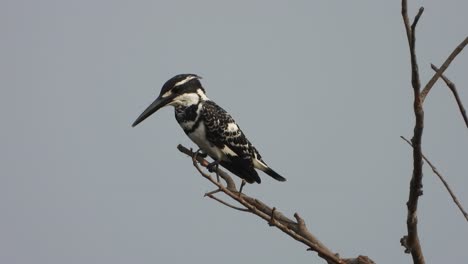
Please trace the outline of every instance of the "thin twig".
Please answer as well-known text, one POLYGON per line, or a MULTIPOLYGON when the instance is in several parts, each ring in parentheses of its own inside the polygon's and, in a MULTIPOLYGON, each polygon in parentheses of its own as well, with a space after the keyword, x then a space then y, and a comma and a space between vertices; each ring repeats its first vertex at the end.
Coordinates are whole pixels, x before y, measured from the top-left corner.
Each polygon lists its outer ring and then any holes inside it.
MULTIPOLYGON (((447 182, 441 174, 433 164, 426 158, 424 154, 423 153, 423 158, 431 168, 433 172, 437 175, 442 182, 452 198, 454 202, 460 210, 463 215, 468 222, 468 215, 464 209, 454 193, 449 186, 447 182)), ((402 136, 400 137, 405 141, 412 147, 414 147, 413 146, 409 140, 402 136)))
POLYGON ((423 103, 427 95, 428 94, 435 83, 440 77, 448 67, 450 64, 463 49, 467 44, 468 46, 468 37, 466 37, 452 52, 445 61, 442 65, 439 70, 436 71, 436 72, 431 79, 426 85, 422 91, 420 96, 423 103))
POLYGON ((424 7, 420 7, 420 8, 417 14, 414 19, 413 23, 411 25, 411 32, 414 34, 415 29, 420 18, 424 11, 424 7))
POLYGON ((204 194, 204 196, 207 196, 215 194, 219 192, 221 192, 221 190, 220 189, 216 189, 216 190, 211 191, 204 194))
MULTIPOLYGON (((468 128, 468 117, 467 117, 465 109, 458 94, 455 84, 449 80, 446 76, 442 74, 441 77, 444 81, 448 87, 452 92, 454 96, 458 106, 461 114, 465 122, 466 127, 468 128)), ((431 68, 435 71, 439 71, 439 69, 433 64, 431 64, 431 68)))
POLYGON ((251 212, 248 209, 237 207, 226 202, 219 198, 218 198, 212 194, 207 194, 204 196, 208 196, 208 197, 213 199, 233 209, 245 212, 251 212))
POLYGON ((409 196, 407 204, 408 211, 407 216, 407 225, 408 235, 403 238, 406 248, 405 252, 410 252, 413 259, 413 264, 424 264, 425 262, 419 239, 417 225, 418 221, 417 216, 417 211, 419 196, 422 195, 422 179, 423 175, 422 170, 422 153, 421 148, 422 136, 424 125, 424 114, 420 92, 421 87, 417 60, 415 48, 416 37, 415 36, 415 27, 424 9, 419 9, 419 12, 415 19, 412 28, 410 25, 407 10, 407 0, 402 0, 402 7, 401 11, 407 35, 410 52, 411 64, 411 79, 414 96, 414 101, 413 106, 415 117, 414 135, 412 139, 413 145, 413 173, 411 178, 409 196))

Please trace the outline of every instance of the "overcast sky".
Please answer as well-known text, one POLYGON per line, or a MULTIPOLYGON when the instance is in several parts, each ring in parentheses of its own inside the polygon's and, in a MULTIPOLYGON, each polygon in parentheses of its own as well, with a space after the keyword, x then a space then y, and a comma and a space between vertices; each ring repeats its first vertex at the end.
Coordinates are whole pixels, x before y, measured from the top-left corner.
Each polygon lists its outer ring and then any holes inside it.
MULTIPOLYGON (((398 137, 411 137, 414 123, 407 40, 400 13, 400 1, 207 1, 51 1, 1 0, 0 5, 0 117, 2 121, 0 144, 0 263, 76 264, 111 263, 325 263, 302 245, 253 216, 227 208, 202 195, 214 187, 197 174, 190 161, 175 149, 177 144, 194 147, 175 121, 173 109, 166 107, 134 129, 130 124, 155 98, 164 82, 176 74, 189 72, 201 75, 208 96, 232 114, 269 165, 289 180, 282 184, 261 173, 262 184, 247 185, 245 191, 289 215, 299 212, 312 232, 334 251, 345 257, 368 255, 378 263, 411 263, 411 257, 403 253, 399 240, 406 232, 406 204, 412 167, 411 148, 398 137)), ((461 202, 468 208, 468 134, 452 95, 442 82, 438 82, 426 100, 423 151, 446 177, 461 202)), ((463 263, 468 257, 468 225, 439 181, 425 165, 424 176, 424 195, 420 198, 419 229, 423 252, 430 263, 463 263)), ((468 34, 468 2, 464 0, 438 1, 410 1, 409 11, 412 18, 421 4, 426 8, 417 28, 417 51, 423 85, 433 75, 429 63, 439 65, 468 34)), ((468 107, 468 51, 463 51, 446 73, 458 87, 461 98, 468 107)))

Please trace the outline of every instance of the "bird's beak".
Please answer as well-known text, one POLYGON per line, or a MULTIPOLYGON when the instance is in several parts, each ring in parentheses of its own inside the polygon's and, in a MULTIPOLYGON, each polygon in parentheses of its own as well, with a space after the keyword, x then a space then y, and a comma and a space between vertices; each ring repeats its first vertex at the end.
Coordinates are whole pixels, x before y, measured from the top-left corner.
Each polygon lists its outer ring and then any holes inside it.
POLYGON ((144 111, 135 121, 132 125, 132 127, 134 127, 143 121, 148 117, 154 113, 161 108, 167 105, 172 99, 171 95, 165 98, 160 96, 148 107, 144 110, 144 111))

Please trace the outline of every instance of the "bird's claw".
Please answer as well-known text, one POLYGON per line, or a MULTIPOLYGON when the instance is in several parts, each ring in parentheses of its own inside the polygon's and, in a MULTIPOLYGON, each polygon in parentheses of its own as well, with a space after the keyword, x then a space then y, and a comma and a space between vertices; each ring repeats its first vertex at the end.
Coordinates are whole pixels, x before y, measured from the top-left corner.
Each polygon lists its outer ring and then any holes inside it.
POLYGON ((200 157, 205 158, 207 157, 207 153, 204 152, 200 149, 199 149, 195 152, 192 151, 192 148, 191 150, 196 157, 200 157))
POLYGON ((217 172, 218 167, 219 163, 218 161, 214 161, 214 162, 208 164, 207 167, 208 171, 212 173, 215 172, 217 172))
POLYGON ((219 161, 215 161, 207 165, 207 168, 210 173, 211 173, 215 172, 216 174, 218 184, 220 182, 220 178, 218 173, 219 161))
POLYGON ((208 156, 207 153, 203 152, 200 148, 198 151, 197 149, 198 156, 203 157, 201 158, 206 158, 208 156))

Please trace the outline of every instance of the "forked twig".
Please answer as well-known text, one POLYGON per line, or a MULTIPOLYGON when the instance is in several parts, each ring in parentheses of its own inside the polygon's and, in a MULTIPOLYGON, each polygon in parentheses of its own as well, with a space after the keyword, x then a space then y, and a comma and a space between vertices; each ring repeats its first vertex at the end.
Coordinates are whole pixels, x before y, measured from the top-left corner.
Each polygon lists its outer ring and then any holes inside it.
POLYGON ((221 192, 221 190, 219 189, 218 189, 205 193, 205 195, 203 196, 207 196, 215 194, 221 192))
POLYGON ((430 80, 426 85, 422 91, 420 96, 423 103, 427 95, 437 80, 439 79, 450 64, 463 49, 467 44, 468 46, 468 37, 466 37, 452 52, 445 61, 440 68, 436 72, 430 80))

